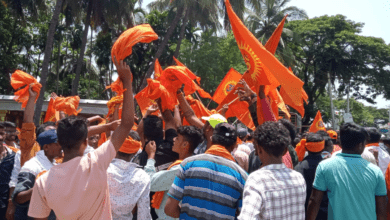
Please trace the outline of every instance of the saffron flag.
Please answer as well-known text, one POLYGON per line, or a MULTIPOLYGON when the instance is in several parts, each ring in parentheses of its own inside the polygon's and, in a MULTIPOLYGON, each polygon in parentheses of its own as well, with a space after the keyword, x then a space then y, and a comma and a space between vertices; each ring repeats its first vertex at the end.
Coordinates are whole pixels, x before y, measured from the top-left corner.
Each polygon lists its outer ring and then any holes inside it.
POLYGON ((137 94, 133 97, 137 100, 138 106, 139 106, 143 116, 146 112, 149 107, 150 106, 156 103, 151 99, 147 97, 148 87, 146 87, 137 94))
POLYGON ((320 111, 318 110, 317 114, 311 126, 310 127, 309 132, 315 133, 320 130, 322 130, 326 131, 326 129, 324 125, 320 111))
POLYGON ((63 98, 65 97, 57 97, 54 102, 54 108, 58 111, 63 111, 65 114, 70 115, 77 115, 83 110, 81 109, 77 110, 79 104, 80 98, 79 96, 70 96, 70 97, 63 98))
POLYGON ((53 122, 57 122, 55 121, 59 120, 59 112, 55 110, 54 105, 54 99, 51 98, 49 102, 45 116, 44 122, 49 122, 47 121, 53 122))
POLYGON ((269 39, 264 46, 270 53, 275 54, 277 47, 278 47, 282 32, 284 27, 285 21, 288 15, 286 15, 279 24, 278 26, 273 33, 269 39))
POLYGON ((165 87, 158 81, 150 79, 147 79, 148 86, 145 88, 147 88, 146 97, 152 100, 155 100, 159 98, 161 99, 161 105, 162 111, 169 110, 173 111, 175 107, 178 102, 175 96, 171 95, 165 87))
POLYGON ((22 109, 26 107, 29 96, 29 85, 33 83, 32 90, 37 93, 37 95, 35 101, 36 102, 40 94, 40 90, 42 86, 34 77, 20 70, 16 70, 11 76, 11 85, 15 90, 19 89, 21 90, 16 91, 15 94, 15 101, 22 103, 22 109))
MULTIPOLYGON (((200 100, 196 99, 195 99, 190 95, 189 95, 185 97, 189 105, 190 105, 198 119, 204 116, 209 116, 213 114, 211 110, 207 109, 200 100)), ((186 120, 184 117, 183 121, 183 125, 190 125, 186 120)))
POLYGON ((233 32, 241 52, 248 67, 249 78, 244 73, 245 79, 250 87, 255 86, 257 89, 259 85, 273 85, 275 88, 280 85, 284 87, 286 91, 292 100, 297 102, 301 101, 302 96, 300 92, 303 85, 303 82, 295 76, 290 74, 288 69, 270 52, 266 49, 244 25, 234 12, 228 0, 225 0, 227 11, 233 32))
POLYGON ((161 75, 163 72, 163 70, 157 58, 155 62, 154 74, 154 78, 155 80, 159 80, 161 76, 161 75))
POLYGON ((212 99, 213 100, 217 103, 220 104, 225 98, 234 88, 241 78, 242 76, 239 72, 232 68, 231 68, 217 88, 212 99))
POLYGON ((197 80, 195 81, 199 84, 195 84, 196 90, 202 98, 205 98, 212 99, 212 98, 209 93, 208 93, 202 89, 199 85, 197 85, 200 84, 200 80, 201 78, 197 76, 187 67, 174 57, 173 58, 174 60, 178 66, 186 67, 185 68, 185 72, 186 72, 188 77, 193 80, 197 80))

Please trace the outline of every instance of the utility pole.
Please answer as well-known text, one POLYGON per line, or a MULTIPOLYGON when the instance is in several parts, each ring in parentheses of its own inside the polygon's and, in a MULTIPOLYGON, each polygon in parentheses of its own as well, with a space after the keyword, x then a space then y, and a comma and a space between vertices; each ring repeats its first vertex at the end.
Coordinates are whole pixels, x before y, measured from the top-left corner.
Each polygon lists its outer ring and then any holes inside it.
POLYGON ((347 113, 350 113, 350 105, 349 94, 350 86, 350 82, 348 83, 347 92, 347 113))
POLYGON ((329 94, 330 100, 331 110, 332 122, 332 126, 333 130, 336 130, 335 122, 334 109, 332 95, 332 88, 331 83, 330 74, 328 71, 328 82, 329 94))

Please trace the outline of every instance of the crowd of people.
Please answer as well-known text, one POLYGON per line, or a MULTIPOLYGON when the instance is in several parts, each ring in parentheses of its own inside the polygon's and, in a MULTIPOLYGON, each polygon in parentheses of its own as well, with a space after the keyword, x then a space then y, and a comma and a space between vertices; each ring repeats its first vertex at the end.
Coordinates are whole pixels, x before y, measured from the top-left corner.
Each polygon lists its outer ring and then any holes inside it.
POLYGON ((241 220, 262 219, 389 219, 386 182, 389 178, 390 148, 390 139, 383 138, 376 128, 366 129, 352 123, 343 124, 338 132, 322 129, 315 133, 298 134, 296 127, 288 120, 275 118, 264 94, 264 85, 255 93, 242 80, 238 95, 243 100, 247 100, 256 129, 252 131, 247 128, 233 126, 224 116, 224 111, 206 117, 198 118, 185 98, 182 89, 177 91, 178 106, 173 110, 162 111, 160 99, 150 106, 140 121, 135 115, 131 70, 123 61, 115 62, 119 77, 123 84, 123 103, 117 105, 107 121, 99 116, 88 118, 62 115, 58 122, 47 122, 37 126, 33 122, 35 100, 38 94, 29 86, 29 97, 24 113, 23 123, 19 132, 14 122, 0 122, 0 219, 16 220, 35 219, 139 219, 237 219, 241 220), (266 123, 257 124, 256 101, 260 101, 266 123), (184 118, 190 125, 182 126, 184 118))

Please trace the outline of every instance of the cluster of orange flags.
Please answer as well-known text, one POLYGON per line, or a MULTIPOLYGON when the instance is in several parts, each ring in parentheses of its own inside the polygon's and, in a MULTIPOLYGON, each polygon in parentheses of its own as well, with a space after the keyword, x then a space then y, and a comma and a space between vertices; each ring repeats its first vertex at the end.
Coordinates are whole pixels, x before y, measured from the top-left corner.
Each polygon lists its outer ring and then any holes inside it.
POLYGON ((326 131, 326 129, 323 122, 322 116, 320 112, 321 111, 318 111, 316 116, 311 126, 310 127, 309 132, 315 133, 320 130, 322 130, 326 131))
POLYGON ((19 89, 21 90, 16 91, 15 94, 15 101, 22 103, 22 109, 26 107, 29 96, 29 85, 33 83, 32 89, 33 91, 38 93, 36 97, 35 102, 36 102, 39 96, 42 85, 32 76, 20 70, 16 70, 11 76, 11 85, 15 90, 19 89))
MULTIPOLYGON (((225 0, 227 11, 232 28, 234 34, 240 50, 248 67, 247 72, 243 75, 243 79, 247 82, 249 86, 257 91, 260 85, 266 85, 265 93, 271 100, 271 106, 276 117, 278 117, 279 108, 289 116, 287 109, 285 108, 284 97, 288 97, 290 104, 293 103, 292 107, 301 106, 305 96, 302 94, 303 82, 284 66, 274 55, 280 39, 286 17, 282 21, 269 40, 264 47, 244 25, 234 12, 230 4, 229 0, 225 0), (283 90, 283 98, 277 89, 280 85, 283 90)), ((258 115, 262 115, 260 102, 258 102, 258 115)), ((259 124, 263 124, 262 117, 258 117, 259 121, 259 124)))
MULTIPOLYGON (((129 29, 122 33, 116 41, 113 46, 111 52, 111 57, 113 62, 115 57, 117 61, 124 60, 128 56, 132 54, 132 48, 135 44, 140 43, 149 43, 153 41, 158 39, 158 36, 153 30, 149 24, 142 24, 129 29)), ((124 91, 123 88, 123 84, 119 78, 109 86, 106 87, 106 89, 111 88, 111 90, 117 93, 117 95, 122 95, 124 91)))
POLYGON ((59 111, 63 111, 65 114, 70 115, 77 115, 83 110, 81 109, 77 110, 79 104, 80 98, 79 96, 72 96, 68 97, 57 97, 54 101, 54 106, 55 110, 59 111))

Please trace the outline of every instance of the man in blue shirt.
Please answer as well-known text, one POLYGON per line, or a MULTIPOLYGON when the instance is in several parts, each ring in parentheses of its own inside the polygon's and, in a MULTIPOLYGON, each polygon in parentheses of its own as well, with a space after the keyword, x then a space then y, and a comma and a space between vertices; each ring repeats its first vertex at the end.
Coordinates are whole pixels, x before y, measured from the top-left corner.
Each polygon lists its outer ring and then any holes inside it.
POLYGON ((329 211, 329 218, 346 220, 351 219, 356 220, 361 219, 363 220, 386 219, 386 186, 383 174, 380 169, 376 166, 363 159, 361 155, 364 150, 368 134, 362 127, 352 123, 345 123, 340 130, 340 137, 342 152, 335 157, 324 161, 318 165, 311 195, 307 211, 307 219, 314 220, 317 215, 323 195, 326 191, 328 194, 330 206, 333 211, 332 216, 329 211))

